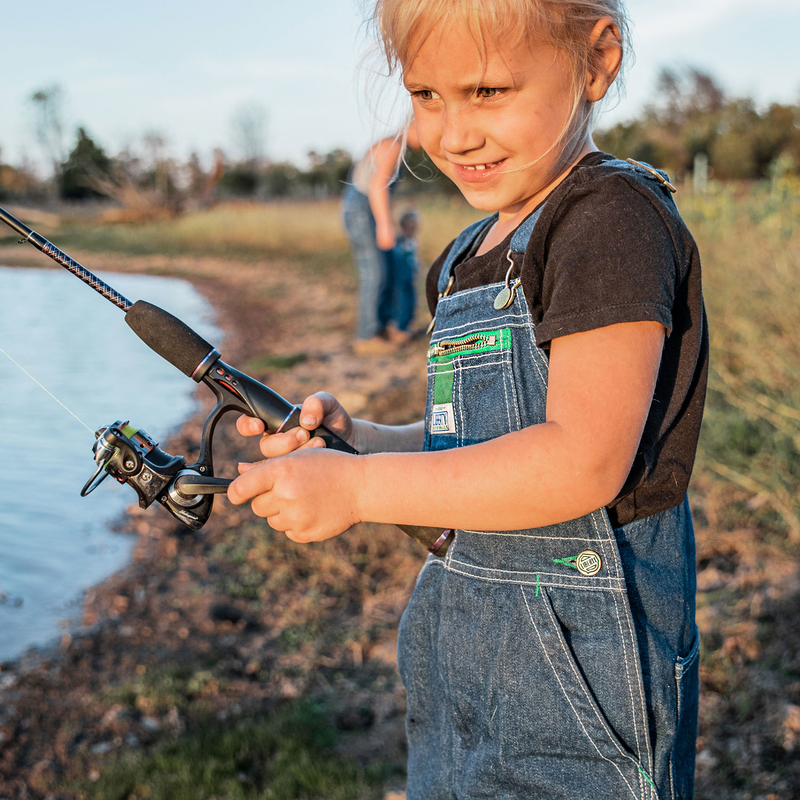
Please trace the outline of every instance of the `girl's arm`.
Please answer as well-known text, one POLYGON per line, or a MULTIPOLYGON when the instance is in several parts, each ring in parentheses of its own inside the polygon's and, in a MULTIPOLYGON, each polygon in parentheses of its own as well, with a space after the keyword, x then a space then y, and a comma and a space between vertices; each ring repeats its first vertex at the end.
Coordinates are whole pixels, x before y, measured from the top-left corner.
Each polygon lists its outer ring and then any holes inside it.
MULTIPOLYGON (((301 447, 320 446, 323 442, 311 440, 309 432, 323 424, 362 454, 385 452, 414 452, 422 450, 424 439, 424 421, 403 425, 387 425, 352 418, 334 396, 324 391, 306 398, 303 404, 300 421, 302 426, 283 433, 263 436, 260 442, 260 449, 265 458, 272 458, 290 453, 301 447)), ((244 437, 265 434, 265 426, 262 420, 247 416, 237 418, 236 428, 244 437)))
POLYGON ((335 536, 361 520, 484 530, 509 530, 536 527, 577 518, 613 501, 628 475, 637 450, 653 396, 664 338, 664 327, 655 321, 618 324, 552 340, 546 422, 480 444, 438 452, 377 454, 357 457, 309 447, 283 458, 272 459, 240 476, 231 486, 228 497, 237 504, 251 499, 254 513, 267 517, 272 526, 298 541, 321 540, 335 536))

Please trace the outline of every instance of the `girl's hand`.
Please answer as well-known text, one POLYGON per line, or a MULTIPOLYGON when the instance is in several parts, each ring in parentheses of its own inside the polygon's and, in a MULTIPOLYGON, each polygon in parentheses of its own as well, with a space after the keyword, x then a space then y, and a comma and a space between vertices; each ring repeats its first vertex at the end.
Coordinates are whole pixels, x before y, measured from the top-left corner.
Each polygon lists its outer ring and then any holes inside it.
POLYGON ((358 506, 358 489, 363 483, 360 472, 359 457, 325 449, 322 441, 313 439, 309 447, 253 465, 240 465, 241 474, 228 488, 228 499, 238 505, 250 500, 253 513, 266 519, 273 529, 285 532, 290 539, 299 542, 321 541, 337 536, 360 521, 358 506), (319 441, 322 447, 314 445, 319 441))
POLYGON ((260 444, 261 453, 266 458, 272 458, 288 454, 302 447, 319 447, 324 445, 321 439, 311 437, 310 432, 323 425, 338 436, 354 446, 355 430, 352 419, 347 412, 331 394, 322 392, 308 397, 303 403, 300 416, 300 426, 284 432, 270 434, 266 433, 263 421, 243 414, 237 419, 236 426, 239 433, 245 436, 253 436, 263 434, 260 444))

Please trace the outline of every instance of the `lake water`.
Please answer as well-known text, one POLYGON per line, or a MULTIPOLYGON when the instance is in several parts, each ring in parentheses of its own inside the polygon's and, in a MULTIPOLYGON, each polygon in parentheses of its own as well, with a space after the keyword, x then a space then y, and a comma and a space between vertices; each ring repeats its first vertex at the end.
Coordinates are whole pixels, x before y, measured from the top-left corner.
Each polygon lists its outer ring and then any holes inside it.
MULTIPOLYGON (((134 490, 109 478, 86 499, 78 493, 95 468, 92 451, 93 431, 118 419, 128 419, 162 443, 197 407, 193 397, 196 384, 150 350, 125 324, 124 313, 65 270, 0 268, 0 346, 90 428, 86 428, 0 352, 0 661, 14 658, 30 645, 46 645, 63 632, 63 621, 79 616, 82 591, 119 569, 129 560, 133 538, 110 531, 110 525, 137 497, 134 490)), ((177 316, 218 347, 222 333, 213 326, 211 308, 189 283, 180 280, 97 272, 99 276, 131 301, 144 298, 177 316)), ((150 507, 153 515, 167 513, 159 507, 150 507)))

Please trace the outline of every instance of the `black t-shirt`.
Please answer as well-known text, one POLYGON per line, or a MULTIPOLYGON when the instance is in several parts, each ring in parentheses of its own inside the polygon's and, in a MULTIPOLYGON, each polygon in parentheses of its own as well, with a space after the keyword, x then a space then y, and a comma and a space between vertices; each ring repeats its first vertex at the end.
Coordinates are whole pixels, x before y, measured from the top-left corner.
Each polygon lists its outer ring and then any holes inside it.
MULTIPOLYGON (((515 256, 514 275, 518 275, 533 318, 537 344, 547 352, 552 338, 624 322, 652 320, 662 323, 668 331, 653 400, 632 470, 619 496, 607 507, 613 525, 620 526, 678 505, 685 496, 695 456, 706 390, 708 363, 708 335, 701 288, 701 269, 697 247, 665 186, 637 171, 603 163, 613 158, 603 153, 592 153, 583 158, 560 185, 546 199, 524 256, 515 256)), ((504 280, 512 232, 504 241, 483 255, 466 257, 454 270, 455 282, 450 293, 504 280)), ((452 242, 434 263, 428 275, 426 291, 432 314, 436 312, 438 276, 452 242)))

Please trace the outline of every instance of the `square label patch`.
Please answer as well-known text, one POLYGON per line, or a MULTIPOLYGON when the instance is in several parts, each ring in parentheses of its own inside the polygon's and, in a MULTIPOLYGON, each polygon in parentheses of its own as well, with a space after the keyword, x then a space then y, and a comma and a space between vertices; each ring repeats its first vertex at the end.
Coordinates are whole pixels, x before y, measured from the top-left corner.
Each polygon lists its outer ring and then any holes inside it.
POLYGON ((453 409, 453 402, 436 404, 432 408, 430 430, 431 434, 440 434, 455 433, 455 425, 453 409))

